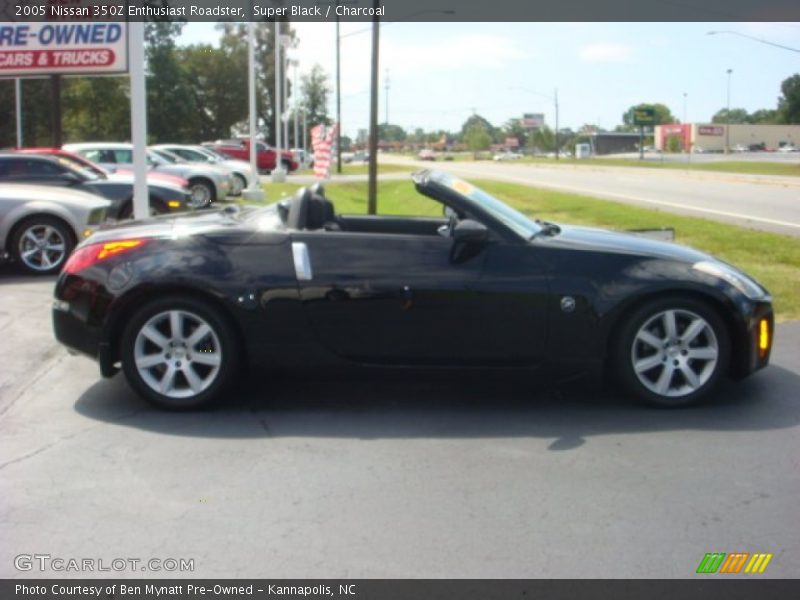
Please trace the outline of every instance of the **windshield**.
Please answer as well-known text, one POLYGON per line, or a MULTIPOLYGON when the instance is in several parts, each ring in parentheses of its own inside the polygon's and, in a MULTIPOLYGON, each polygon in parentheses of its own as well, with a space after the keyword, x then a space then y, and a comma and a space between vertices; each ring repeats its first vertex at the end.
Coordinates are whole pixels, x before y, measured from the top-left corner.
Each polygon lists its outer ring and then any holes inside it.
POLYGON ((67 157, 59 156, 58 159, 62 165, 74 171, 78 172, 84 177, 89 180, 99 180, 107 178, 104 172, 98 169, 91 168, 77 161, 67 157))
POLYGON ((202 147, 195 147, 194 150, 205 155, 210 158, 216 160, 227 160, 228 157, 210 148, 202 147))
POLYGON ((165 161, 169 163, 173 163, 186 162, 176 155, 164 150, 160 149, 153 149, 152 152, 156 155, 161 158, 165 161))
POLYGON ((503 224, 523 238, 528 239, 541 231, 541 227, 537 223, 515 209, 509 206, 486 192, 467 182, 447 174, 438 173, 434 176, 434 180, 464 197, 484 212, 503 224))

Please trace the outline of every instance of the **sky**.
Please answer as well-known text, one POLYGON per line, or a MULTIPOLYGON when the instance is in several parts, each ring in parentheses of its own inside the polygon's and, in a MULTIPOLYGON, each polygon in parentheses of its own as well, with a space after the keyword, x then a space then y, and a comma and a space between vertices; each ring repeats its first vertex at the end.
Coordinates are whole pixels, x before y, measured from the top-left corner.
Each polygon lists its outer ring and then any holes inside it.
MULTIPOLYGON (((386 122, 386 82, 388 74, 388 121, 408 129, 459 131, 465 120, 475 112, 498 126, 525 113, 544 113, 547 125, 554 126, 556 89, 559 102, 559 126, 577 129, 587 122, 611 129, 621 122, 623 112, 640 101, 665 103, 678 119, 696 122, 709 121, 716 111, 726 106, 729 68, 731 107, 752 110, 776 107, 782 80, 800 71, 800 54, 727 32, 708 36, 708 31, 729 31, 800 49, 800 23, 382 23, 381 27, 379 122, 386 122)), ((341 23, 342 120, 344 133, 353 137, 368 125, 371 37, 368 23, 341 23)), ((297 71, 300 76, 319 63, 329 75, 333 91, 335 68, 335 25, 331 23, 292 23, 300 43, 290 54, 300 62, 297 71)), ((188 23, 179 44, 208 43, 219 37, 212 23, 188 23)), ((335 95, 331 92, 330 115, 335 113, 335 95)))

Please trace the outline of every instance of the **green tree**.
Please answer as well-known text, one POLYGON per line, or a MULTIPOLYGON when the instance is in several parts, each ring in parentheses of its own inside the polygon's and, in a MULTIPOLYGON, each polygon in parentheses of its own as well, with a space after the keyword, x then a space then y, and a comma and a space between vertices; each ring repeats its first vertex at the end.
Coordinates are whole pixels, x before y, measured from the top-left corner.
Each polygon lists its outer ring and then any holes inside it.
POLYGON ((520 148, 523 148, 527 146, 527 142, 529 138, 529 131, 523 127, 520 119, 511 119, 505 123, 501 129, 503 141, 507 138, 515 138, 517 141, 520 148))
POLYGON ((151 22, 146 24, 145 32, 146 44, 147 74, 148 134, 153 142, 183 142, 196 141, 195 134, 196 129, 194 119, 197 114, 197 108, 186 71, 179 61, 174 39, 180 34, 184 24, 173 22, 151 22))
POLYGON ((461 140, 466 144, 466 135, 468 131, 477 126, 483 129, 489 135, 491 139, 494 139, 496 131, 495 127, 485 118, 476 114, 474 114, 466 120, 462 126, 460 134, 461 134, 461 140))
POLYGON ((778 124, 780 116, 778 110, 774 109, 759 109, 749 115, 749 122, 756 124, 778 124))
POLYGON ((478 152, 489 149, 492 142, 492 136, 485 126, 478 122, 475 122, 464 131, 463 136, 463 140, 469 150, 473 152, 474 157, 477 158, 478 152))
POLYGON ((130 139, 130 99, 129 81, 127 77, 88 77, 65 79, 62 93, 63 113, 63 133, 66 142, 95 141, 117 141, 130 139))
POLYGON ((634 125, 633 119, 634 111, 642 109, 651 109, 654 111, 655 119, 654 125, 667 124, 676 122, 676 118, 672 114, 670 110, 666 105, 659 103, 641 103, 630 107, 622 116, 623 125, 616 129, 620 131, 631 131, 638 130, 638 126, 634 125))
POLYGON ((746 110, 742 108, 732 108, 729 115, 727 108, 722 108, 712 116, 712 123, 737 123, 739 124, 752 122, 750 116, 746 110))
POLYGON ((328 115, 328 99, 331 91, 326 72, 319 64, 315 64, 312 68, 310 72, 302 77, 300 86, 303 106, 307 112, 307 118, 309 127, 319 124, 323 124, 327 125, 331 124, 331 120, 328 115))
POLYGON ((407 132, 399 125, 382 123, 378 125, 378 139, 387 142, 401 142, 406 140, 408 136, 407 132))
POLYGON ((782 81, 781 88, 782 94, 778 101, 778 110, 781 122, 791 124, 800 123, 800 74, 796 74, 782 81))

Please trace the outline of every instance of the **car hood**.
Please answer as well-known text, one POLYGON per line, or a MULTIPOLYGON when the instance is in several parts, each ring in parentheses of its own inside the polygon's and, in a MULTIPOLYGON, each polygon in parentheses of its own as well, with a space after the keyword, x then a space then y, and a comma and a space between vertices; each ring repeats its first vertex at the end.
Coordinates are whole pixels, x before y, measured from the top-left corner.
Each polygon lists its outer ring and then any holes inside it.
MULTIPOLYGON (((174 183, 172 178, 152 177, 148 175, 147 180, 148 187, 151 189, 158 188, 168 190, 174 192, 186 193, 186 190, 178 184, 176 179, 174 183)), ((120 184, 134 184, 135 179, 132 173, 125 172, 121 173, 110 173, 105 181, 120 184)), ((92 183, 98 183, 104 180, 100 180, 92 183)))
POLYGON ((561 246, 621 254, 629 254, 692 263, 704 260, 717 260, 707 254, 686 246, 655 240, 632 234, 593 228, 573 226, 561 226, 560 233, 551 238, 536 238, 550 240, 551 244, 561 246))
POLYGON ((56 203, 64 205, 71 205, 89 209, 93 208, 108 207, 112 204, 106 199, 96 194, 77 189, 31 184, 3 184, 0 188, 0 201, 23 202, 35 202, 39 201, 56 203))

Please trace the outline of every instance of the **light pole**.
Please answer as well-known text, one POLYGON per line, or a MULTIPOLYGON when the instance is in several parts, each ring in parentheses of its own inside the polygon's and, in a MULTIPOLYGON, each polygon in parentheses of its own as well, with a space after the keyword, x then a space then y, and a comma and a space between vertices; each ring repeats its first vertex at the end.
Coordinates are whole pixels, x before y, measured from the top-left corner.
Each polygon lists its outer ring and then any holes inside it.
POLYGON ((378 135, 378 93, 379 45, 380 19, 378 15, 379 0, 374 0, 374 5, 376 9, 376 15, 373 19, 372 28, 371 86, 370 99, 370 123, 368 179, 368 214, 377 214, 377 165, 378 135))
POLYGON ((17 147, 20 148, 23 146, 22 119, 22 92, 21 79, 16 77, 15 82, 15 107, 16 129, 16 135, 17 147))
POLYGON ((388 128, 389 120, 389 94, 390 86, 389 69, 387 68, 385 72, 385 122, 388 128))
POLYGON ((725 139, 725 154, 730 154, 730 103, 731 83, 731 79, 732 69, 728 68, 727 71, 727 101, 726 116, 725 139))
POLYGON ((292 104, 293 126, 293 142, 296 149, 300 149, 300 145, 298 142, 298 105, 297 98, 299 92, 297 78, 297 69, 300 61, 296 59, 290 59, 289 63, 293 68, 293 77, 292 104))
POLYGON ((733 35, 755 41, 764 44, 790 51, 796 52, 800 53, 800 49, 790 47, 745 34, 736 31, 728 30, 722 30, 718 31, 711 31, 707 32, 707 35, 727 34, 733 35))
POLYGON ((260 186, 260 182, 257 165, 257 161, 256 120, 257 116, 256 107, 256 77, 255 54, 255 23, 251 21, 247 23, 248 41, 248 93, 249 115, 249 128, 250 148, 249 157, 250 167, 252 174, 250 185, 243 193, 246 198, 250 200, 259 200, 263 199, 263 192, 260 186))

